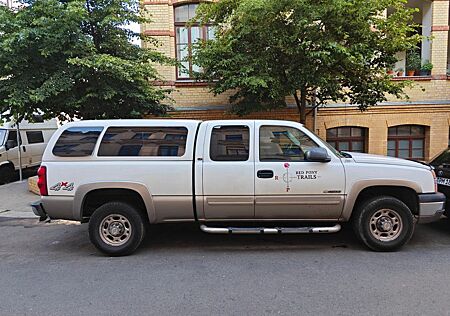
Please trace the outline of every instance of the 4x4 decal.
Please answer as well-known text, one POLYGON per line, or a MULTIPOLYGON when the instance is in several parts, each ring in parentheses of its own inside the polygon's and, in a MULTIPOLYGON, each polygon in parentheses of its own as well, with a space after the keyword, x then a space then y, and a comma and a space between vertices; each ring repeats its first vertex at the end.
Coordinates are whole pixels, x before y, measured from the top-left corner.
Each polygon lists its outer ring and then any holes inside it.
POLYGON ((58 191, 62 190, 69 191, 73 191, 74 187, 74 182, 68 183, 70 182, 66 182, 60 181, 62 182, 59 182, 50 187, 49 189, 53 191, 58 191))

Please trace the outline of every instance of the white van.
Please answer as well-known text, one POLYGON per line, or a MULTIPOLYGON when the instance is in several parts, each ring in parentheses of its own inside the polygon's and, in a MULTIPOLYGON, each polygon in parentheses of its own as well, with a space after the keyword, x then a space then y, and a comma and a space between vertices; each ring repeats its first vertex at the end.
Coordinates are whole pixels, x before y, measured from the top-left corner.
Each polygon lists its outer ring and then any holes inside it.
MULTIPOLYGON (((36 167, 40 165, 44 151, 49 140, 58 127, 56 119, 38 123, 31 123, 27 121, 23 121, 19 124, 22 168, 27 168, 36 167)), ((10 180, 14 176, 14 171, 19 169, 19 148, 17 142, 17 124, 9 122, 0 127, 0 182, 4 183, 10 180)))

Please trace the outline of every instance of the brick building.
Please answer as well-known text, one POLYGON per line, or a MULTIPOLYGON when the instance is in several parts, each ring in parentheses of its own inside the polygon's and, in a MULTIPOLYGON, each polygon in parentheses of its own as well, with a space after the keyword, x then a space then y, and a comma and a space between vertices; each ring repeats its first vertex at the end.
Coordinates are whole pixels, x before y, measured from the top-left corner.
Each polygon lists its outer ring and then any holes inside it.
MULTIPOLYGON (((450 0, 408 0, 408 6, 419 8, 419 12, 414 16, 415 22, 421 24, 420 34, 431 36, 432 40, 426 40, 419 46, 422 62, 430 61, 434 65, 431 75, 407 77, 400 75, 392 80, 414 80, 414 86, 406 91, 411 99, 407 101, 393 99, 373 107, 362 113, 356 108, 346 104, 332 104, 309 113, 307 117, 307 126, 340 150, 358 151, 409 158, 428 160, 432 158, 449 145, 450 113, 450 47, 449 36, 450 0)), ((144 0, 144 4, 151 15, 152 23, 141 26, 143 32, 158 39, 161 44, 159 49, 167 55, 182 60, 186 55, 188 45, 199 38, 207 39, 214 36, 209 27, 202 27, 194 25, 186 27, 185 23, 194 15, 198 1, 180 0, 144 0)), ((209 93, 208 87, 191 79, 188 74, 170 65, 157 68, 164 79, 159 85, 174 89, 172 96, 176 110, 170 113, 171 117, 180 118, 213 119, 222 118, 238 118, 227 111, 229 107, 228 95, 224 94, 216 97, 209 93)), ((298 120, 298 114, 293 100, 288 100, 289 108, 265 112, 253 113, 246 118, 258 118, 298 120)), ((400 52, 396 69, 405 69, 406 52, 400 52)), ((186 69, 195 70, 195 65, 185 64, 186 69)))

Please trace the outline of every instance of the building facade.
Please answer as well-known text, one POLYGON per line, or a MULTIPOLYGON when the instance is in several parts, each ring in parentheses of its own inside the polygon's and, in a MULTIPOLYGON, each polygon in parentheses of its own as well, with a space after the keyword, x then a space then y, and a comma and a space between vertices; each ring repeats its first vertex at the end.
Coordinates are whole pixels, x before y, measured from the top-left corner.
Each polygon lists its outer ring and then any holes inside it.
MULTIPOLYGON (((331 104, 308 113, 306 126, 338 149, 424 160, 431 159, 449 146, 450 131, 450 44, 449 40, 450 0, 409 0, 407 5, 419 9, 413 20, 422 26, 418 32, 431 38, 423 41, 418 49, 422 64, 430 63, 434 66, 430 74, 414 74, 406 77, 408 55, 405 51, 398 54, 399 61, 395 66, 393 80, 411 80, 415 84, 406 91, 409 96, 409 100, 392 99, 362 112, 355 107, 347 104, 331 104)), ((175 110, 168 114, 175 118, 215 119, 240 118, 228 112, 230 95, 224 94, 215 96, 210 93, 207 85, 194 81, 191 76, 196 66, 187 62, 185 57, 189 55, 190 45, 199 39, 211 39, 214 35, 211 27, 192 24, 186 25, 187 21, 194 16, 199 1, 185 0, 144 0, 144 5, 152 21, 148 24, 142 25, 142 32, 157 39, 160 43, 159 50, 167 55, 183 62, 184 70, 171 66, 157 66, 163 81, 156 83, 162 87, 173 89, 172 102, 175 110)), ((246 118, 298 120, 299 115, 293 101, 288 99, 289 106, 283 109, 249 114, 246 118)))

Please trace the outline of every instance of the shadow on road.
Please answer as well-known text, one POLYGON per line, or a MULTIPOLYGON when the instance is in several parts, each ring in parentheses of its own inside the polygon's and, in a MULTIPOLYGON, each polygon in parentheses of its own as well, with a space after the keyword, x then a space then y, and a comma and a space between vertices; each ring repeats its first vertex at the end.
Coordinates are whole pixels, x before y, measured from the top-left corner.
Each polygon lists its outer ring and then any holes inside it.
MULTIPOLYGON (((212 252, 246 252, 261 251, 274 253, 312 251, 321 251, 325 249, 338 249, 348 251, 368 251, 356 238, 349 224, 344 224, 340 232, 333 234, 276 235, 215 235, 203 233, 196 224, 162 224, 151 226, 141 246, 135 255, 143 255, 153 253, 181 252, 190 251, 207 253, 212 252)), ((7 227, 12 230, 21 229, 27 229, 26 233, 19 231, 15 232, 11 231, 7 234, 16 233, 15 246, 19 248, 21 243, 27 248, 34 248, 34 251, 56 255, 62 255, 66 253, 77 256, 83 255, 102 256, 92 245, 89 240, 87 224, 78 225, 74 222, 62 221, 54 221, 50 223, 40 223, 34 219, 13 219, 3 218, 0 222, 3 233, 7 227)), ((405 251, 421 249, 431 249, 435 247, 450 247, 450 223, 446 218, 438 222, 425 225, 418 225, 411 241, 404 249, 405 251)), ((8 242, 5 247, 9 247, 8 242)))
POLYGON ((156 225, 151 227, 141 247, 141 251, 151 250, 188 248, 201 248, 206 251, 250 251, 254 250, 277 251, 287 250, 291 251, 304 249, 343 248, 360 248, 349 225, 344 225, 342 230, 338 233, 334 234, 272 235, 216 235, 203 233, 196 224, 167 224, 165 225, 156 225))

